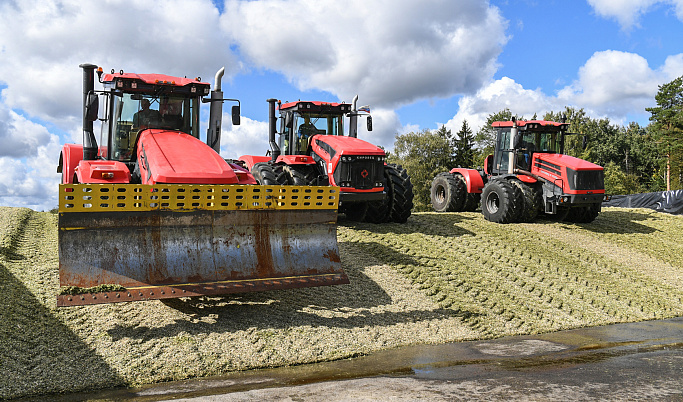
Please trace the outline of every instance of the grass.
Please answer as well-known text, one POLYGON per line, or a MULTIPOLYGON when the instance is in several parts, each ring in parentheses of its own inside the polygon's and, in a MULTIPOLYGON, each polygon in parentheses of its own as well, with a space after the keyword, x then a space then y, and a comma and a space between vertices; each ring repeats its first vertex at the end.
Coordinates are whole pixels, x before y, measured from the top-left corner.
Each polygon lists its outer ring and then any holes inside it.
POLYGON ((58 292, 57 215, 24 209, 0 207, 0 398, 10 398, 219 375, 226 372, 341 359, 408 344, 448 342, 555 331, 570 328, 674 317, 683 314, 683 255, 680 242, 683 218, 645 210, 605 209, 593 224, 577 225, 547 221, 526 224, 498 225, 484 221, 479 213, 416 213, 404 224, 373 225, 341 222, 337 232, 343 266, 351 281, 351 285, 256 293, 218 297, 55 308, 58 292))

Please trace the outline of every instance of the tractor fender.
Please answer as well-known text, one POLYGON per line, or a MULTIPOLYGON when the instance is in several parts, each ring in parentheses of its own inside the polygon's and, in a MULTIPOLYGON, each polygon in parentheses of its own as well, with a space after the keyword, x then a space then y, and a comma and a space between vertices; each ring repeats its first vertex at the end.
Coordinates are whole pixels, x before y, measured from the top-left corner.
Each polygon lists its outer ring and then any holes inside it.
POLYGON ((282 163, 289 166, 294 165, 312 165, 316 164, 316 163, 312 156, 306 155, 280 155, 277 159, 276 163, 282 163))
POLYGON ((83 157, 82 145, 72 144, 65 144, 60 154, 59 164, 57 168, 57 173, 62 173, 62 184, 71 184, 76 173, 76 168, 83 157))
POLYGON ((484 181, 482 176, 479 171, 475 169, 459 168, 455 168, 450 171, 451 174, 458 174, 462 175, 465 179, 468 193, 481 193, 484 187, 484 181))
POLYGON ((525 174, 520 174, 522 173, 518 174, 517 173, 517 178, 521 181, 528 184, 533 184, 539 181, 535 178, 525 174))
POLYGON ((247 155, 243 155, 238 158, 238 160, 244 162, 245 166, 248 171, 251 171, 254 165, 258 163, 267 162, 271 161, 273 159, 269 156, 263 156, 247 155))

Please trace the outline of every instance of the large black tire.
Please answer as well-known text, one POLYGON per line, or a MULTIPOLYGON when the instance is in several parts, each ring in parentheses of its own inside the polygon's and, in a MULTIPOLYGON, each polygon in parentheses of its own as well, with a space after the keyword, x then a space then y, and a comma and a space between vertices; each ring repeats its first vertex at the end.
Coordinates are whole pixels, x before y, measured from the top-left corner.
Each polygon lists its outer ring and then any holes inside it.
POLYGON ((491 222, 500 223, 513 223, 517 221, 523 206, 523 197, 521 191, 517 186, 504 179, 489 181, 484 187, 481 198, 481 206, 484 217, 491 222))
POLYGON ((601 203, 596 203, 586 206, 574 207, 569 210, 569 212, 565 218, 566 221, 577 223, 590 223, 594 221, 597 217, 601 211, 601 203))
POLYGON ((410 215, 413 207, 413 188, 408 172, 399 165, 391 164, 387 164, 384 171, 386 183, 385 188, 387 195, 389 220, 398 223, 405 223, 410 215))
POLYGON ((467 200, 467 194, 465 182, 461 175, 454 175, 448 172, 441 172, 432 180, 430 195, 433 208, 436 212, 458 212, 463 211, 467 200))
POLYGON ((584 216, 584 220, 580 223, 590 223, 594 221, 598 216, 601 211, 602 202, 598 202, 588 206, 586 212, 584 216))
POLYGON ((472 212, 476 210, 479 206, 481 195, 480 193, 467 193, 467 197, 463 211, 468 212, 472 212))
POLYGON ((318 172, 316 166, 306 165, 298 165, 296 166, 285 166, 284 171, 286 175, 287 181, 290 185, 304 186, 317 185, 318 172))
POLYGON ((518 220, 520 222, 532 222, 537 216, 541 208, 543 202, 542 199, 542 195, 537 187, 531 186, 519 180, 513 179, 509 181, 517 187, 518 187, 522 194, 523 204, 518 220))
POLYGON ((265 162, 258 162, 252 167, 251 172, 258 183, 262 185, 287 185, 287 178, 284 173, 281 166, 272 164, 265 162))
POLYGON ((368 203, 364 202, 356 202, 354 203, 346 203, 341 206, 340 212, 345 214, 346 218, 349 220, 360 222, 365 220, 367 215, 368 207, 368 203))
POLYGON ((387 200, 381 201, 373 201, 367 203, 367 212, 364 219, 366 222, 378 224, 383 223, 389 222, 390 217, 389 212, 389 206, 387 200))

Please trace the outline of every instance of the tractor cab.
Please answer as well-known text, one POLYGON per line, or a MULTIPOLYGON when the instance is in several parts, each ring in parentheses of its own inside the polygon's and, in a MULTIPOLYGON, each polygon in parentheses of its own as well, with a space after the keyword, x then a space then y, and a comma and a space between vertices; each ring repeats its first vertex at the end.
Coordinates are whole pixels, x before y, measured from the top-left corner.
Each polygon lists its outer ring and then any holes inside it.
POLYGON ((280 105, 281 124, 278 142, 282 155, 310 155, 310 139, 316 135, 327 135, 340 136, 344 135, 344 116, 351 112, 351 105, 342 103, 308 102, 297 101, 280 105))
POLYGON ((209 93, 209 84, 201 82, 197 79, 179 78, 156 74, 112 73, 104 75, 102 82, 104 89, 103 96, 112 99, 103 103, 110 108, 104 112, 102 135, 100 141, 99 156, 105 159, 128 163, 135 162, 135 150, 139 135, 146 129, 174 130, 199 138, 199 114, 201 97, 209 93))
POLYGON ((503 174, 509 171, 510 163, 514 161, 514 168, 531 171, 531 163, 534 153, 563 153, 564 143, 564 135, 569 124, 547 121, 532 120, 534 121, 506 121, 494 122, 493 126, 497 132, 495 150, 489 171, 495 174, 503 174))

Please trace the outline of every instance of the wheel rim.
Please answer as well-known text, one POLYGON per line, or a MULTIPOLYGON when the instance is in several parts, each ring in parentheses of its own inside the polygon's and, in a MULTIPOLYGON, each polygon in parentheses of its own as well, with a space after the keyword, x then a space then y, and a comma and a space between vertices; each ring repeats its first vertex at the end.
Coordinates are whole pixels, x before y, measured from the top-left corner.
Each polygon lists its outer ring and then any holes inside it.
POLYGON ((492 214, 494 214, 499 210, 500 200, 498 196, 495 192, 492 192, 488 194, 486 201, 486 206, 488 211, 492 214))
POLYGON ((438 186, 436 190, 435 198, 437 202, 437 203, 442 204, 445 202, 446 196, 446 192, 444 187, 442 186, 438 186))

